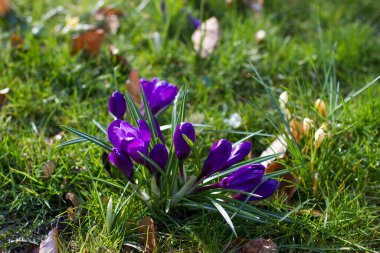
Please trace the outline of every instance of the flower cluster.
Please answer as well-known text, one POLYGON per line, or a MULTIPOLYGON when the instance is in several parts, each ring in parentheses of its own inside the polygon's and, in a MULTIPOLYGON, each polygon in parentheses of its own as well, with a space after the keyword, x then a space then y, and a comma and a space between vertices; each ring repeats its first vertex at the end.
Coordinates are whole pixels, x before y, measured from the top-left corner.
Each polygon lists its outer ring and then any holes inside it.
MULTIPOLYGON (((162 143, 153 144, 150 129, 146 120, 138 119, 136 127, 129 123, 122 120, 126 111, 126 101, 123 95, 117 91, 112 94, 109 101, 109 110, 116 118, 108 127, 108 137, 113 147, 108 160, 114 165, 133 183, 134 179, 134 163, 145 166, 154 175, 159 175, 166 170, 169 157, 168 149, 165 144, 157 121, 154 117, 154 124, 162 143)), ((211 189, 220 188, 238 191, 232 198, 245 201, 247 197, 249 201, 259 200, 271 196, 278 186, 278 181, 273 179, 266 180, 263 178, 265 169, 262 165, 247 165, 236 168, 229 176, 223 178, 218 182, 207 186, 203 185, 203 180, 218 172, 224 171, 244 160, 252 148, 251 142, 242 142, 236 145, 224 139, 220 139, 212 146, 198 176, 193 176, 193 182, 187 193, 194 193, 211 189)), ((178 92, 178 87, 154 77, 151 81, 141 78, 140 83, 146 97, 150 111, 155 115, 160 111, 173 102, 178 92)), ((187 177, 183 163, 189 157, 196 138, 194 126, 187 122, 182 122, 175 128, 173 136, 173 143, 175 155, 180 165, 179 171, 182 183, 186 184, 187 177)), ((145 115, 146 108, 142 108, 142 115, 145 115)))

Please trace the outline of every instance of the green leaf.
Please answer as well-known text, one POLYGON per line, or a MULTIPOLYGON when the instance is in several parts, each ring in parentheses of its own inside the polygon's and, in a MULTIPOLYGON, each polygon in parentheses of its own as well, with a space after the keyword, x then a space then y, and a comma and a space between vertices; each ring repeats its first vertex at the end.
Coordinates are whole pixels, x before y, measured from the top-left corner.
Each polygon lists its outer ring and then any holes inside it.
POLYGON ((67 146, 80 143, 88 141, 87 139, 80 137, 82 138, 78 138, 76 139, 70 140, 61 144, 57 145, 57 148, 61 148, 67 146))
POLYGON ((230 217, 224 208, 218 203, 210 198, 211 203, 215 206, 220 213, 226 221, 227 223, 230 227, 236 238, 237 236, 237 234, 233 223, 230 217))
POLYGON ((126 99, 128 111, 130 116, 131 116, 132 120, 136 126, 138 124, 138 120, 141 119, 143 119, 143 117, 140 112, 130 95, 127 92, 126 97, 126 99))
POLYGON ((142 86, 140 86, 142 98, 143 103, 146 116, 146 119, 148 123, 152 137, 153 145, 157 144, 157 139, 159 139, 158 134, 155 123, 155 120, 150 108, 147 100, 143 89, 142 86))
POLYGON ((93 119, 94 120, 92 120, 95 125, 104 133, 107 135, 107 129, 103 126, 97 121, 93 119))
POLYGON ((91 135, 89 135, 73 128, 62 125, 60 127, 81 137, 93 143, 106 149, 110 151, 112 150, 112 146, 109 145, 103 142, 103 141, 96 137, 91 135))

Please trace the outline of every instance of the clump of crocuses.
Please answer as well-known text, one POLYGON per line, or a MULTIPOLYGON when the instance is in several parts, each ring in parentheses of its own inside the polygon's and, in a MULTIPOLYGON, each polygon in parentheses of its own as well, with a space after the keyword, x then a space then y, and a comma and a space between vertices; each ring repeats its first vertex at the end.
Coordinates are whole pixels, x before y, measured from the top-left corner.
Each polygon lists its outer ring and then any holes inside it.
POLYGON ((233 213, 246 219, 262 222, 272 219, 275 215, 264 215, 265 211, 256 212, 254 207, 241 203, 251 201, 257 201, 271 196, 278 187, 279 182, 264 174, 266 168, 256 163, 263 162, 262 158, 248 160, 246 159, 252 148, 251 142, 245 141, 240 141, 234 144, 225 139, 216 140, 206 155, 201 147, 201 143, 197 143, 196 130, 197 126, 185 121, 185 101, 186 92, 179 92, 178 87, 166 81, 153 78, 152 80, 140 79, 140 89, 143 103, 140 110, 128 93, 124 95, 118 91, 114 92, 109 99, 108 110, 115 117, 106 130, 97 123, 99 128, 106 132, 110 145, 102 139, 89 135, 68 127, 64 128, 108 150, 108 159, 128 180, 134 191, 138 193, 150 209, 155 211, 150 214, 169 213, 172 208, 197 208, 205 210, 220 212, 227 221, 226 214, 233 213), (157 118, 162 111, 173 103, 172 122, 161 129, 159 122, 157 118), (167 134, 170 138, 164 139, 163 130, 168 129, 172 132, 167 134), (240 210, 245 214, 239 214, 240 210))
MULTIPOLYGON (((194 175, 187 176, 189 166, 185 166, 184 162, 189 158, 196 139, 194 126, 188 122, 181 122, 176 126, 172 135, 172 141, 165 143, 156 117, 153 121, 154 127, 158 132, 160 137, 153 142, 149 126, 146 117, 147 108, 143 107, 141 112, 144 118, 136 120, 137 126, 122 120, 126 110, 126 101, 120 92, 114 92, 109 101, 109 110, 116 118, 108 127, 108 138, 113 147, 108 160, 118 168, 131 182, 135 182, 134 178, 136 166, 142 165, 147 168, 154 180, 156 194, 160 194, 161 187, 167 187, 165 180, 172 180, 178 176, 178 181, 174 182, 173 187, 180 190, 170 192, 176 198, 193 195, 208 190, 216 189, 233 190, 231 197, 238 200, 254 201, 266 198, 272 195, 278 186, 278 181, 273 179, 267 180, 263 178, 265 169, 262 165, 250 164, 238 166, 228 175, 219 181, 208 185, 204 183, 205 179, 234 167, 244 160, 252 149, 251 143, 247 141, 234 145, 226 139, 220 139, 213 144, 199 171, 194 174, 195 169, 190 169, 194 175), (168 168, 168 157, 174 157, 170 154, 175 154, 175 160, 172 159, 168 168)), ((178 93, 178 87, 154 77, 153 80, 141 79, 140 83, 145 95, 151 113, 155 115, 174 101, 178 93)))

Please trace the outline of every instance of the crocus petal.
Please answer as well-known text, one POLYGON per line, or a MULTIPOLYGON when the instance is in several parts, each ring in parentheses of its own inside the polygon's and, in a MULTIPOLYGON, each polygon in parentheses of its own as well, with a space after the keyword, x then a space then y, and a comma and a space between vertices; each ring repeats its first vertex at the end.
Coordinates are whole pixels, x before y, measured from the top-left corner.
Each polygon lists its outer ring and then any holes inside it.
POLYGON ((259 164, 255 165, 248 165, 241 167, 227 177, 223 178, 218 184, 220 188, 237 190, 249 192, 256 187, 261 181, 265 171, 265 167, 259 164))
POLYGON ((188 20, 192 23, 195 29, 199 29, 197 28, 201 25, 201 21, 197 19, 189 13, 187 15, 188 20))
POLYGON ((133 164, 129 157, 125 155, 117 149, 114 148, 111 152, 108 158, 110 162, 120 170, 128 179, 132 180, 134 172, 133 169, 133 164))
POLYGON ((175 130, 174 135, 173 141, 175 150, 176 151, 176 155, 179 160, 183 160, 187 158, 191 152, 191 148, 190 147, 182 135, 186 135, 193 143, 195 140, 195 131, 193 126, 191 123, 183 122, 177 126, 175 130))
POLYGON ((129 141, 123 140, 122 141, 120 145, 120 148, 123 153, 128 155, 130 157, 136 162, 142 164, 146 164, 145 159, 139 154, 141 153, 145 155, 146 157, 148 154, 148 146, 146 145, 145 144, 143 140, 135 138, 129 141))
POLYGON ((220 139, 222 140, 217 141, 212 147, 205 161, 200 175, 199 178, 206 176, 206 177, 211 175, 223 169, 224 166, 230 155, 232 148, 232 144, 226 140, 224 139, 220 139))
MULTIPOLYGON (((168 160, 168 152, 166 146, 162 144, 156 144, 151 151, 149 155, 150 158, 158 165, 159 165, 162 170, 164 170, 165 167, 168 160)), ((148 166, 150 170, 154 173, 158 172, 157 171, 157 169, 153 166, 149 164, 148 166)))
POLYGON ((120 144, 121 139, 115 134, 114 129, 115 128, 120 128, 120 126, 122 122, 122 120, 115 120, 108 126, 107 133, 108 137, 112 145, 118 148, 120 144))
MULTIPOLYGON (((275 191, 278 187, 279 183, 277 180, 273 179, 269 179, 264 182, 262 182, 258 188, 252 193, 258 196, 251 196, 248 201, 252 201, 261 200, 270 197, 275 191)), ((243 201, 245 201, 247 197, 247 195, 243 194, 238 194, 234 196, 234 198, 243 201)))
POLYGON ((252 146, 251 142, 243 142, 233 147, 230 156, 227 161, 225 165, 224 164, 224 169, 226 169, 243 160, 250 152, 252 148, 252 146))
POLYGON ((145 144, 145 145, 149 145, 151 139, 150 130, 148 124, 143 120, 139 119, 138 122, 138 127, 140 132, 139 134, 139 138, 143 140, 145 144))
POLYGON ((111 96, 109 100, 108 108, 110 113, 111 113, 118 119, 123 119, 124 115, 126 111, 126 101, 123 95, 119 91, 115 91, 111 96))

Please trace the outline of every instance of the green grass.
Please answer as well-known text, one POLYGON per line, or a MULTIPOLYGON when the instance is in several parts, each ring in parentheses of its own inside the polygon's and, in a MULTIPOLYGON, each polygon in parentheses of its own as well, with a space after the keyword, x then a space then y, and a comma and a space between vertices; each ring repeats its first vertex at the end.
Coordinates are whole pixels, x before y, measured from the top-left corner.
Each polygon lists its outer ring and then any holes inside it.
MULTIPOLYGON (((132 196, 121 210, 112 231, 108 232, 105 218, 108 201, 112 197, 114 203, 126 200, 130 192, 123 193, 126 181, 116 169, 111 169, 114 177, 110 178, 105 171, 101 160, 102 150, 95 145, 84 143, 59 149, 55 145, 75 137, 66 131, 63 139, 51 146, 44 141, 62 131, 58 125, 66 125, 94 135, 99 132, 92 119, 107 125, 111 118, 107 111, 108 96, 116 89, 124 90, 125 75, 114 70, 105 45, 112 41, 144 78, 158 77, 188 88, 187 120, 203 113, 204 119, 200 123, 210 124, 217 130, 230 129, 223 120, 236 111, 243 117, 242 125, 236 130, 254 132, 259 130, 276 135, 285 129, 276 110, 263 86, 256 81, 252 66, 256 68, 276 100, 281 91, 288 90, 290 110, 295 115, 302 117, 316 115, 313 105, 316 98, 321 97, 327 102, 331 93, 328 80, 340 85, 339 101, 378 76, 380 63, 379 16, 380 3, 374 0, 360 1, 266 1, 263 14, 254 17, 250 11, 236 6, 229 8, 220 1, 191 1, 185 5, 175 0, 167 1, 167 19, 163 21, 159 8, 159 1, 150 1, 142 11, 137 11, 140 1, 112 1, 127 12, 118 33, 108 38, 99 56, 89 60, 70 55, 70 35, 57 35, 55 28, 66 21, 62 12, 43 22, 43 14, 61 4, 69 16, 80 16, 85 23, 93 7, 93 1, 28 1, 14 0, 13 7, 20 21, 15 25, 0 19, 0 89, 10 87, 7 103, 0 112, 0 249, 6 251, 40 243, 59 216, 62 235, 70 252, 119 252, 128 243, 139 242, 137 227, 146 210, 137 196, 132 196), (222 38, 219 46, 209 58, 201 59, 194 53, 191 43, 191 30, 180 10, 183 6, 199 18, 217 16, 222 28, 222 38), (64 198, 67 192, 74 192, 80 200, 79 211, 80 215, 73 223, 68 220, 66 210, 72 205, 64 198), (24 37, 24 50, 11 49, 10 37, 15 31, 24 37), (48 178, 43 178, 43 165, 50 160, 56 164, 55 174, 48 178), (255 31, 265 29, 267 33, 266 42, 258 46, 255 40, 255 31), (158 31, 163 42, 160 51, 153 44, 152 33, 158 31), (32 34, 32 27, 43 24, 39 34, 32 34), (333 61, 335 68, 329 69, 333 61)), ((380 87, 377 81, 368 89, 342 107, 336 114, 332 138, 318 150, 313 161, 309 155, 304 153, 301 160, 292 148, 285 164, 290 168, 296 168, 295 174, 301 178, 294 199, 289 204, 282 198, 264 201, 263 208, 288 215, 298 223, 279 222, 270 226, 233 218, 239 237, 251 239, 258 238, 270 238, 278 244, 281 251, 335 251, 342 249, 367 252, 380 250, 379 188, 380 87), (298 214, 297 208, 303 210, 312 208, 322 211, 322 217, 298 214), (313 176, 310 172, 310 165, 318 172, 318 191, 313 193, 313 176)), ((158 223, 159 252, 179 251, 190 252, 220 252, 234 237, 229 227, 220 215, 204 211, 189 213, 174 222, 167 218, 158 223)), ((234 142, 243 137, 236 134, 204 131, 196 135, 200 153, 206 154, 211 144, 219 138, 227 138, 234 142)), ((254 137, 253 141, 253 155, 258 156, 274 138, 254 137)), ((164 124, 169 124, 171 114, 165 111, 158 120, 164 124)))

